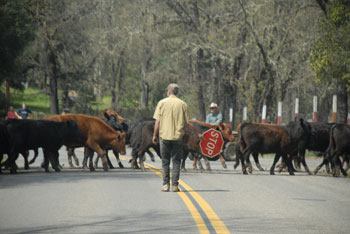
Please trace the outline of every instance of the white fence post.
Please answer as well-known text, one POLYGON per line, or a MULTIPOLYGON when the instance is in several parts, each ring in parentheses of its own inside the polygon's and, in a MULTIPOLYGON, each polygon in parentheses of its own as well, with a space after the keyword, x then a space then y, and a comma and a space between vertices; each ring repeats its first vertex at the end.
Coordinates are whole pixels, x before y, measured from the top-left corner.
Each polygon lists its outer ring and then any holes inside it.
POLYGON ((262 123, 265 123, 266 119, 266 105, 263 105, 262 114, 262 123))
POLYGON ((313 99, 313 122, 317 122, 317 96, 314 96, 313 99))

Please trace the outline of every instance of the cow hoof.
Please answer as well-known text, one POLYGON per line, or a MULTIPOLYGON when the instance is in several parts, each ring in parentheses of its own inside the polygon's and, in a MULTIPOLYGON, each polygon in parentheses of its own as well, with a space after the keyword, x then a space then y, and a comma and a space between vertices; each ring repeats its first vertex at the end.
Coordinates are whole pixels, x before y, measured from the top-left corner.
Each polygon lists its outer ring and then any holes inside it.
POLYGON ((118 163, 119 167, 120 168, 124 168, 123 164, 120 162, 118 163))
POLYGON ((275 175, 274 171, 270 171, 270 175, 275 175))
POLYGON ((56 168, 55 170, 56 172, 60 172, 62 171, 58 168, 56 168))
POLYGON ((293 171, 292 173, 289 173, 289 175, 295 175, 293 171))
POLYGON ((91 167, 90 166, 90 170, 91 172, 95 171, 95 168, 91 167))
POLYGON ((222 164, 222 167, 226 169, 227 169, 227 165, 226 164, 222 164))
POLYGON ((46 174, 47 173, 50 173, 50 170, 49 169, 45 169, 46 174))
POLYGON ((114 169, 114 166, 110 166, 109 169, 114 169))

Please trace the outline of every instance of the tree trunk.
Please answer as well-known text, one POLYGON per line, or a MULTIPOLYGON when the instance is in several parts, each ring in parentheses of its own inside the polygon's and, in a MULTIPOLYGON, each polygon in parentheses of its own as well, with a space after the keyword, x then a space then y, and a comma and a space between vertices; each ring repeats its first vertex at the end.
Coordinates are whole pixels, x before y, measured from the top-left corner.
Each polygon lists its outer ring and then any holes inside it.
POLYGON ((49 43, 50 42, 46 41, 46 50, 48 58, 47 63, 48 61, 49 73, 50 94, 50 113, 53 114, 59 114, 58 95, 57 88, 58 90, 58 78, 56 60, 53 50, 50 48, 49 43))
POLYGON ((112 68, 112 89, 111 93, 112 97, 111 103, 111 107, 117 111, 121 110, 118 108, 120 99, 121 99, 122 93, 122 88, 121 88, 123 80, 123 72, 122 68, 123 64, 123 58, 125 50, 124 48, 120 54, 117 64, 117 67, 113 61, 112 68), (116 92, 117 86, 118 83, 118 93, 116 92))
POLYGON ((147 81, 146 80, 146 72, 144 66, 141 66, 141 108, 144 109, 148 107, 149 95, 149 85, 147 81))
POLYGON ((197 96, 198 105, 200 117, 201 117, 201 121, 205 121, 206 117, 205 105, 203 93, 204 89, 203 88, 203 80, 204 70, 202 67, 203 54, 203 50, 201 49, 199 49, 197 53, 196 73, 196 79, 198 83, 197 96))
POLYGON ((112 74, 111 87, 112 85, 111 94, 112 98, 111 99, 111 108, 114 109, 116 108, 116 84, 117 70, 114 62, 113 60, 112 67, 112 74))
POLYGON ((59 114, 58 100, 57 87, 57 79, 56 77, 51 75, 49 79, 50 81, 50 113, 53 114, 59 114))
POLYGON ((337 111, 336 122, 339 123, 347 123, 348 108, 347 97, 347 91, 346 87, 344 83, 340 81, 338 81, 336 89, 337 99, 337 111))

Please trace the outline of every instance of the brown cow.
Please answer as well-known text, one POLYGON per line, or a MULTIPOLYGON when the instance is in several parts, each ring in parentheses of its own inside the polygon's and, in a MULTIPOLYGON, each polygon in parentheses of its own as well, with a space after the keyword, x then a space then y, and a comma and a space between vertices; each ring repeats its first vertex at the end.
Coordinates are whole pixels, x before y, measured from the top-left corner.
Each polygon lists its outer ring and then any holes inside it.
MULTIPOLYGON (((126 154, 125 143, 125 133, 113 130, 110 126, 100 119, 95 117, 79 114, 67 114, 65 115, 53 115, 45 117, 45 119, 61 122, 69 120, 74 120, 77 124, 79 129, 82 134, 82 138, 77 138, 72 141, 68 144, 65 145, 68 147, 73 148, 86 146, 97 153, 99 157, 101 157, 103 163, 103 167, 106 172, 108 169, 106 159, 104 156, 104 149, 112 149, 119 152, 123 155, 126 154)), ((90 157, 89 165, 92 172, 94 170, 92 161, 92 157, 90 157)))
MULTIPOLYGON (((191 123, 193 125, 197 124, 210 128, 217 130, 221 132, 225 141, 232 142, 235 140, 234 136, 232 132, 232 128, 230 124, 224 123, 220 123, 219 125, 215 125, 211 124, 196 120, 190 120, 189 123, 191 123)), ((200 158, 194 156, 193 164, 193 168, 197 170, 197 166, 196 165, 198 160, 199 167, 202 169, 203 168, 200 162, 200 158)), ((225 160, 221 154, 220 154, 218 158, 219 158, 224 168, 228 168, 227 167, 225 160)), ((204 157, 207 167, 208 170, 210 170, 210 165, 208 159, 205 157, 204 157)))

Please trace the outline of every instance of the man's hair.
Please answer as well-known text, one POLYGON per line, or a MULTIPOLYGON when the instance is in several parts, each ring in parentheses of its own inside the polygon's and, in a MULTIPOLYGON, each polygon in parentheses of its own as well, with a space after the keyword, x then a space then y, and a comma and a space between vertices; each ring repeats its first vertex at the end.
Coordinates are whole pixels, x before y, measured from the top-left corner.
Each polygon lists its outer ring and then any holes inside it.
POLYGON ((170 92, 172 94, 177 95, 179 88, 180 87, 176 84, 174 83, 170 83, 172 84, 169 84, 167 88, 170 92))
POLYGON ((178 93, 178 89, 171 89, 169 90, 171 94, 177 95, 178 93))

